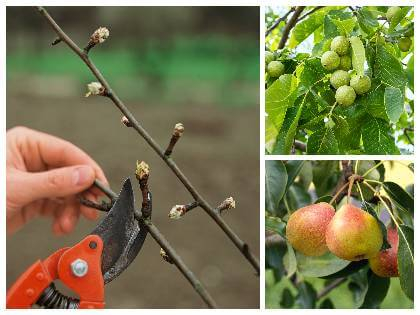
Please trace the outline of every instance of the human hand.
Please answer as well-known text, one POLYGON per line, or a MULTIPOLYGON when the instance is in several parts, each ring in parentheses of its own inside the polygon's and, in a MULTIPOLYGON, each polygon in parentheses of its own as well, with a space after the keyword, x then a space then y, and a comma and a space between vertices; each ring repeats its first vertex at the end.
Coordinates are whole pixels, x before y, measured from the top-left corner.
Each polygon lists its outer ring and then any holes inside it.
POLYGON ((40 216, 52 217, 52 228, 54 233, 59 235, 71 232, 74 228, 81 214, 89 219, 96 219, 98 215, 97 210, 89 208, 80 204, 77 198, 78 193, 83 193, 83 197, 93 201, 104 194, 96 188, 90 188, 96 178, 107 184, 106 177, 97 163, 83 151, 71 143, 56 137, 24 127, 16 127, 7 131, 6 136, 6 205, 7 233, 12 234, 33 218, 40 216))

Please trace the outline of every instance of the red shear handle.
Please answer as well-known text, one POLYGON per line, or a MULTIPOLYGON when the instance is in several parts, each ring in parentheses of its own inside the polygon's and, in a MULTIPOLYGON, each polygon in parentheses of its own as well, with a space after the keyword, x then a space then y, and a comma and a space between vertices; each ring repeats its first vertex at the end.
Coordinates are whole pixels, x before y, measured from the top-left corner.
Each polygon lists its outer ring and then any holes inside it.
POLYGON ((39 298, 43 292, 55 279, 59 279, 79 296, 80 300, 79 308, 104 308, 104 283, 101 268, 101 258, 103 243, 100 237, 96 235, 89 235, 79 243, 70 248, 64 248, 59 250, 43 261, 38 261, 25 271, 7 292, 6 304, 7 308, 30 308, 39 298), (78 261, 83 261, 87 267, 82 273, 75 272, 74 263, 78 261))

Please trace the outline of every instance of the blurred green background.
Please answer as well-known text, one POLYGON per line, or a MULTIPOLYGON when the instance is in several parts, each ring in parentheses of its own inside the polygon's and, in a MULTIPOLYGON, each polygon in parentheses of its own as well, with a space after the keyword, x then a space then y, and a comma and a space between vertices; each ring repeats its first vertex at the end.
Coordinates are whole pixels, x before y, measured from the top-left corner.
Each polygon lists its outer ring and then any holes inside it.
MULTIPOLYGON (((94 30, 103 25, 110 29, 110 38, 89 53, 111 85, 135 116, 162 147, 167 145, 174 125, 180 121, 185 125, 185 133, 172 154, 179 166, 208 201, 215 206, 232 194, 238 206, 223 217, 258 257, 259 246, 259 7, 52 7, 47 10, 76 43, 83 47, 94 30)), ((61 43, 51 48, 55 34, 38 12, 29 7, 7 7, 7 20, 7 128, 22 125, 49 133, 70 141, 84 150, 102 166, 113 189, 118 192, 123 180, 130 175, 133 179, 136 160, 145 160, 151 167, 150 187, 154 197, 153 220, 187 264, 208 289, 221 308, 259 308, 259 280, 246 260, 205 212, 197 208, 177 222, 167 218, 172 205, 190 202, 192 198, 180 182, 137 133, 121 124, 121 114, 108 99, 101 97, 84 98, 87 82, 96 81, 79 58, 61 43)), ((163 261, 159 254, 160 247, 148 236, 140 254, 125 272, 105 287, 107 308, 200 308, 205 306, 188 282, 174 266, 163 261)), ((46 257, 59 248, 73 245, 90 232, 97 223, 82 219, 73 234, 61 237, 52 237, 49 219, 37 218, 6 240, 6 287, 10 286, 25 269, 37 259, 46 257)), ((140 194, 136 189, 136 200, 139 207, 140 194)))
MULTIPOLYGON (((92 58, 117 91, 127 99, 141 99, 148 104, 167 104, 171 106, 188 103, 203 104, 217 104, 223 106, 254 106, 258 100, 259 64, 258 9, 249 7, 144 7, 140 8, 120 7, 55 7, 50 9, 51 14, 75 42, 84 47, 91 33, 99 26, 106 26, 110 31, 109 39, 91 52, 92 58)), ((41 20, 36 11, 26 7, 8 7, 7 12, 7 78, 10 86, 8 91, 21 88, 22 77, 34 84, 25 84, 24 92, 32 95, 36 93, 55 93, 59 95, 80 93, 85 83, 95 80, 87 69, 63 43, 50 48, 54 35, 48 24, 41 20), (39 81, 39 75, 44 78, 39 81)))

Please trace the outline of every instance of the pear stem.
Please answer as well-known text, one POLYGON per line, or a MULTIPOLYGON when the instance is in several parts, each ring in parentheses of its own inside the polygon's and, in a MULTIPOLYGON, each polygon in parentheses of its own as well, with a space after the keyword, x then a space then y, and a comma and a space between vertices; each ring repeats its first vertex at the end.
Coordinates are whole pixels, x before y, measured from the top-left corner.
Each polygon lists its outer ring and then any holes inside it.
POLYGON ((384 164, 384 161, 380 161, 382 162, 378 163, 374 166, 366 171, 362 176, 365 177, 372 171, 377 168, 383 164, 384 164))
POLYGON ((329 203, 330 205, 334 203, 334 202, 345 188, 349 185, 349 182, 348 182, 342 186, 336 193, 330 201, 329 203))
POLYGON ((358 188, 362 201, 365 202, 365 200, 360 186, 359 182, 356 182, 356 184, 358 188))
POLYGON ((349 204, 350 200, 351 193, 352 189, 355 179, 353 175, 351 177, 350 175, 349 182, 349 187, 347 193, 347 204, 349 204))
POLYGON ((368 179, 364 179, 364 182, 369 182, 376 183, 382 185, 383 183, 383 182, 375 180, 368 179))

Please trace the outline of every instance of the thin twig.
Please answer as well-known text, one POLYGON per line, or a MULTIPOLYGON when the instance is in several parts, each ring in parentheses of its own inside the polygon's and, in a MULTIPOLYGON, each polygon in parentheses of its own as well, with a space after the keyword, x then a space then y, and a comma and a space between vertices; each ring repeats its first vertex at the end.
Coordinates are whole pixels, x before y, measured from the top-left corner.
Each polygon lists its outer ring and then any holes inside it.
POLYGON ((135 118, 133 115, 112 89, 102 74, 84 51, 76 44, 70 38, 57 24, 54 20, 43 7, 36 7, 39 12, 47 21, 58 35, 83 61, 102 85, 108 93, 108 96, 129 121, 134 129, 139 133, 150 146, 168 166, 172 170, 176 176, 183 184, 195 200, 199 203, 201 208, 208 214, 225 233, 251 264, 259 276, 259 261, 255 255, 251 253, 248 246, 230 227, 214 209, 200 194, 190 181, 179 168, 172 158, 165 156, 164 152, 159 145, 148 133, 135 118))
POLYGON ((404 131, 403 132, 405 136, 411 145, 414 145, 414 143, 411 138, 408 134, 408 130, 409 132, 408 128, 404 128, 404 131))
POLYGON ((303 16, 299 17, 298 22, 299 22, 304 19, 308 16, 317 11, 320 9, 324 8, 324 6, 318 6, 309 11, 305 14, 303 16))
POLYGON ((100 204, 84 198, 79 198, 79 201, 82 205, 99 210, 100 211, 108 212, 112 207, 113 203, 111 202, 109 203, 103 202, 100 204))
POLYGON ((103 192, 113 201, 115 201, 118 196, 107 186, 97 179, 95 179, 94 186, 95 186, 103 192))
POLYGON ((283 49, 288 39, 289 35, 289 34, 292 29, 296 24, 300 15, 303 11, 305 8, 305 6, 298 6, 290 19, 286 24, 283 31, 283 34, 278 46, 278 49, 283 49))
POLYGON ((267 30, 265 34, 266 38, 282 21, 286 20, 290 13, 292 13, 295 9, 295 7, 292 7, 286 14, 281 17, 278 18, 267 30))
POLYGON ((323 288, 317 295, 317 297, 316 299, 318 300, 326 295, 331 291, 343 283, 348 279, 344 277, 343 278, 339 278, 333 281, 328 285, 323 288))
MULTIPOLYGON (((190 269, 186 265, 181 258, 159 230, 151 221, 150 219, 146 218, 141 214, 137 214, 136 219, 144 225, 152 236, 155 241, 165 250, 166 254, 170 257, 172 262, 176 265, 179 270, 187 279, 191 284, 196 292, 198 293, 209 308, 217 308, 216 303, 209 293, 190 269)), ((95 180, 94 185, 108 195, 111 199, 116 200, 118 195, 99 181, 100 180, 95 180)), ((143 204, 146 204, 149 200, 149 203, 151 199, 143 200, 142 205, 142 213, 144 208, 143 204)), ((151 192, 147 191, 149 198, 151 192)))

